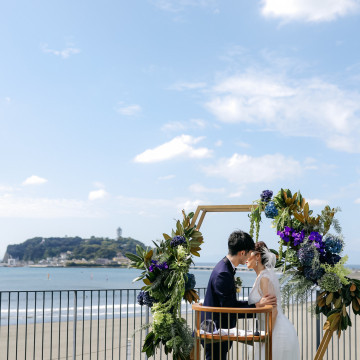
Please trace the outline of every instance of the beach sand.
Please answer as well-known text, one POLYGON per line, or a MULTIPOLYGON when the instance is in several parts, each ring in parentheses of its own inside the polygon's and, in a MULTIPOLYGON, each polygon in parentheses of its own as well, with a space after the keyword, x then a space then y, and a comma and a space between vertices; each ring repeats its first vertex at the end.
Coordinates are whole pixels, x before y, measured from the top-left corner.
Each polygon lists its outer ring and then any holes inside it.
MULTIPOLYGON (((93 359, 109 359, 138 360, 145 359, 145 354, 140 351, 145 335, 145 330, 134 333, 133 328, 139 329, 145 322, 145 316, 140 316, 133 318, 111 319, 76 321, 76 340, 74 344, 74 322, 61 322, 20 325, 0 326, 0 360, 31 359, 93 359), (76 357, 72 356, 76 350, 76 357)), ((316 318, 310 314, 310 304, 295 304, 284 311, 294 324, 297 331, 302 352, 302 359, 306 360, 315 358, 316 348, 316 318)), ((360 356, 360 331, 357 327, 360 319, 356 319, 352 313, 353 327, 341 336, 340 340, 334 335, 324 359, 331 359, 354 360, 360 356)), ((239 342, 239 359, 245 359, 245 346, 239 342)), ((172 359, 172 355, 167 356, 159 351, 153 359, 172 359)), ((187 318, 189 326, 193 326, 194 318, 190 311, 187 318)), ((233 349, 230 353, 230 359, 236 359, 237 350, 235 344, 233 349)), ((320 317, 320 324, 321 330, 326 318, 320 317)), ((244 321, 239 319, 239 328, 244 328, 244 321)), ((202 350, 200 359, 204 359, 202 350)))

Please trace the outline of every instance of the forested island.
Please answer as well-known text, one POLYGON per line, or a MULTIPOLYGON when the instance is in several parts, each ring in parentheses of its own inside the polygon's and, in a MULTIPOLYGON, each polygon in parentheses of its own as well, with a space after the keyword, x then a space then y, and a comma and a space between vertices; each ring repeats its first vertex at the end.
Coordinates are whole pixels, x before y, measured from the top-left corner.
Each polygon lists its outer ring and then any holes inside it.
POLYGON ((146 248, 143 243, 130 237, 125 238, 119 235, 117 239, 112 239, 93 236, 87 240, 80 237, 48 237, 50 238, 37 237, 27 240, 22 243, 13 245, 8 245, 3 261, 7 263, 9 259, 16 259, 16 263, 29 264, 34 264, 55 261, 63 263, 63 266, 70 265, 89 264, 108 265, 122 262, 119 260, 127 260, 123 254, 130 252, 134 253, 137 245, 146 248))

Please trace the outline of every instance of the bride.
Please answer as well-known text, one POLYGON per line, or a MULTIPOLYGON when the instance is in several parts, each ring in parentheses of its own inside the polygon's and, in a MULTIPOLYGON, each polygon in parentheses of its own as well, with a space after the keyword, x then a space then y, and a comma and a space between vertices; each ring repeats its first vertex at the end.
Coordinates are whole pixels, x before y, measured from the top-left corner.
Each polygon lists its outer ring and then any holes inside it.
MULTIPOLYGON (((300 356, 299 343, 295 329, 293 325, 283 313, 281 305, 280 285, 277 276, 274 271, 275 261, 276 263, 275 255, 270 252, 264 242, 261 241, 255 244, 255 249, 251 254, 246 263, 249 269, 254 269, 257 275, 254 285, 249 296, 249 304, 253 304, 257 302, 264 296, 268 294, 277 296, 277 306, 273 308, 272 317, 273 322, 272 343, 272 347, 273 351, 272 358, 278 360, 299 360, 300 356)), ((260 351, 259 346, 255 347, 255 355, 254 359, 259 360, 265 359, 265 349, 263 344, 260 351)))

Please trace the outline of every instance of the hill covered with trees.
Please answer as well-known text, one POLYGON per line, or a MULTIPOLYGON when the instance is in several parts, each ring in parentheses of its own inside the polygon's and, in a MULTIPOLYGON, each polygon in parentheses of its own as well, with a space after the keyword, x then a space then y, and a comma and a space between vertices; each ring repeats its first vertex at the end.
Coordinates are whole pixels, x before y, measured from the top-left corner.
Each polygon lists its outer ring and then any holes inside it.
POLYGON ((20 244, 12 245, 8 245, 6 255, 24 261, 32 261, 37 262, 42 259, 50 257, 59 257, 61 253, 71 252, 67 259, 80 259, 93 260, 100 258, 112 259, 120 252, 123 254, 130 252, 135 253, 136 246, 139 245, 144 248, 146 247, 143 243, 130 237, 126 238, 120 236, 116 239, 93 237, 89 239, 84 239, 80 237, 53 237, 47 238, 37 237, 27 240, 20 244))

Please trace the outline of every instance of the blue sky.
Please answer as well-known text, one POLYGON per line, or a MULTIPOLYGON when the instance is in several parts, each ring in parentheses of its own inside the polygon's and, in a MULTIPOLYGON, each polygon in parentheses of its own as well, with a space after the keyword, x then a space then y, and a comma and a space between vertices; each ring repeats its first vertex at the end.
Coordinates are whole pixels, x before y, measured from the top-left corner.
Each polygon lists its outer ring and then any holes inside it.
MULTIPOLYGON (((209 0, 65 1, 16 1, 3 3, 0 15, 1 48, 0 65, 0 254, 4 253, 7 245, 36 236, 116 236, 116 227, 122 227, 124 236, 130 236, 149 244, 174 227, 174 219, 181 217, 181 210, 194 211, 198 205, 235 204, 251 204, 264 188, 276 192, 282 187, 301 191, 316 213, 325 205, 343 209, 337 216, 342 225, 350 263, 360 263, 360 237, 356 227, 360 211, 360 103, 359 0, 319 0, 315 2, 298 0, 231 1, 209 0)), ((249 229, 247 214, 208 214, 202 228, 206 238, 200 261, 216 261, 227 251, 227 235, 236 228, 249 229)), ((261 236, 271 247, 277 247, 277 239, 269 221, 263 221, 261 236)))

